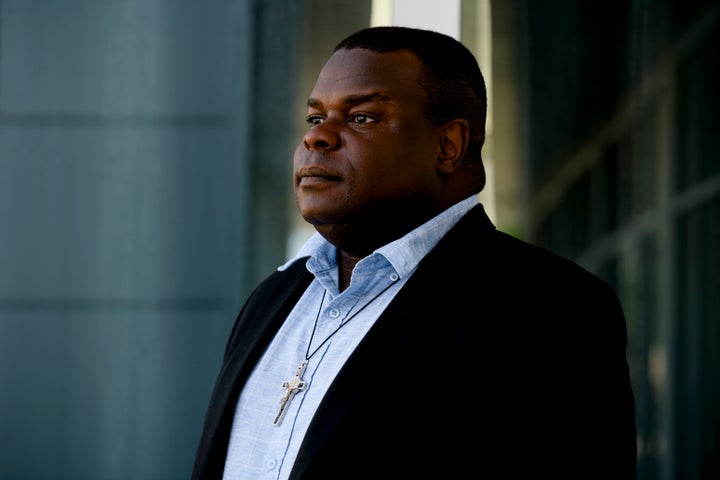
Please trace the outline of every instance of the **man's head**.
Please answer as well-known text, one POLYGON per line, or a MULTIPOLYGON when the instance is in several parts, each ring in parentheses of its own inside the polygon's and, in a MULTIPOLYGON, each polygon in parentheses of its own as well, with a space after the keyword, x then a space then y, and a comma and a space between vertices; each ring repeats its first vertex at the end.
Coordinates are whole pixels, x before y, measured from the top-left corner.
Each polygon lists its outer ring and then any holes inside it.
POLYGON ((423 66, 419 82, 427 94, 426 117, 431 124, 439 126, 454 118, 466 118, 470 127, 471 137, 468 147, 466 168, 472 168, 478 177, 478 193, 485 185, 485 175, 481 157, 481 151, 485 138, 487 101, 485 81, 475 57, 462 43, 447 35, 435 31, 395 26, 386 26, 363 29, 347 37, 338 44, 334 50, 361 48, 380 53, 408 50, 414 53, 420 60, 423 66))
POLYGON ((399 27, 376 27, 359 31, 339 43, 321 71, 308 100, 307 121, 310 127, 296 151, 294 162, 294 184, 297 203, 303 217, 331 242, 348 253, 361 256, 407 233, 446 208, 482 189, 485 179, 480 153, 483 141, 486 103, 484 82, 476 61, 470 52, 455 39, 435 32, 399 27))

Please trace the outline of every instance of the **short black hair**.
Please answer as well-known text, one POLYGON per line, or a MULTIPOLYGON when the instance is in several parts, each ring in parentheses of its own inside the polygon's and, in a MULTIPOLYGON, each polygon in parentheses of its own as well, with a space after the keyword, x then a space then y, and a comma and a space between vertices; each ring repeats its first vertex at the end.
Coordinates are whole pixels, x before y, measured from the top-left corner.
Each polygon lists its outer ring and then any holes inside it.
POLYGON ((430 30, 398 26, 380 26, 366 28, 351 34, 337 44, 333 52, 358 48, 383 53, 405 50, 412 52, 419 58, 423 66, 423 71, 420 77, 420 85, 427 94, 427 103, 425 107, 425 115, 430 124, 440 126, 453 119, 460 118, 467 120, 471 134, 464 166, 476 180, 476 188, 478 192, 485 186, 485 172, 482 161, 481 151, 484 144, 487 108, 487 96, 485 82, 477 61, 472 52, 459 41, 448 35, 430 30))

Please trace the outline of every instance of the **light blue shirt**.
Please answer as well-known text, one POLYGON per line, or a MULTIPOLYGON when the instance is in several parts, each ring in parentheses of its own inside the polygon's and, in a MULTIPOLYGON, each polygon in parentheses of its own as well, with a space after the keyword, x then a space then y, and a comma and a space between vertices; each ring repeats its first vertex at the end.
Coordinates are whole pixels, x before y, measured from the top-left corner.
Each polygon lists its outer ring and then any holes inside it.
POLYGON ((356 264, 349 287, 341 293, 338 284, 338 267, 335 247, 316 232, 303 246, 294 258, 278 268, 283 269, 299 259, 309 255, 306 267, 315 277, 302 296, 255 367, 241 393, 236 407, 223 478, 227 480, 252 479, 287 479, 308 426, 325 393, 341 368, 361 340, 417 267, 420 261, 464 214, 479 202, 476 194, 456 204, 403 237, 380 248, 356 264), (281 384, 292 379, 307 354, 311 356, 302 378, 306 383, 304 389, 296 393, 287 406, 280 425, 273 425, 284 391, 281 384))

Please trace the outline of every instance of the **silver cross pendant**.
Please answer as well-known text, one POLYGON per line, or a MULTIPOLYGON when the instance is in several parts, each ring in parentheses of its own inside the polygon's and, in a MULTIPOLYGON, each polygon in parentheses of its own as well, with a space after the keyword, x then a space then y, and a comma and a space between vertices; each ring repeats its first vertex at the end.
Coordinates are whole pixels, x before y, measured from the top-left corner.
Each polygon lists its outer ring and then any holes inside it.
POLYGON ((279 426, 292 399, 297 392, 306 388, 306 382, 301 379, 309 361, 306 358, 297 369, 293 378, 289 381, 283 382, 282 386, 284 390, 284 393, 279 403, 280 404, 278 412, 273 422, 274 426, 279 426))

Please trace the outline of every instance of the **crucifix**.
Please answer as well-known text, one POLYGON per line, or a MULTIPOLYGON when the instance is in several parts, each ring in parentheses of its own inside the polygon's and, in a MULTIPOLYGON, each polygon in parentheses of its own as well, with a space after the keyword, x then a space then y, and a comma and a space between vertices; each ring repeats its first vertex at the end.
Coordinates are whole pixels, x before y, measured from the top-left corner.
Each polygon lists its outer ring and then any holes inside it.
POLYGON ((296 371, 294 376, 290 381, 283 382, 282 386, 285 391, 279 403, 280 405, 278 412, 273 422, 275 426, 280 424, 290 402, 296 393, 301 390, 304 390, 306 386, 306 382, 301 378, 308 364, 308 360, 306 358, 300 365, 296 371))

